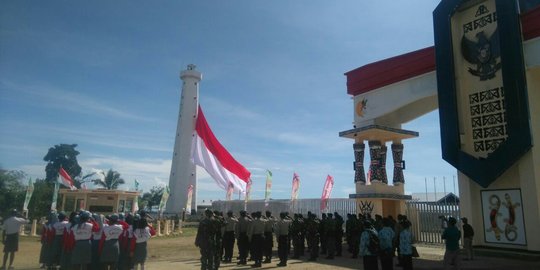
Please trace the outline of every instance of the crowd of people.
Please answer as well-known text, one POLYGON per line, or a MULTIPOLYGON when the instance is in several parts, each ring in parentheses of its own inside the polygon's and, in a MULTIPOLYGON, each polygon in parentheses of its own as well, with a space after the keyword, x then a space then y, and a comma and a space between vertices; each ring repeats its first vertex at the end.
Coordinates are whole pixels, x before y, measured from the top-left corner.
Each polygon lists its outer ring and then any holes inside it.
POLYGON ((242 210, 237 217, 231 210, 224 215, 218 211, 206 210, 204 218, 200 221, 195 242, 201 253, 201 270, 214 270, 219 268, 222 263, 232 263, 234 245, 236 241, 238 252, 236 264, 245 266, 249 260, 253 261, 251 267, 256 268, 271 262, 274 242, 274 236, 277 243, 278 267, 286 266, 290 254, 294 260, 304 257, 309 261, 317 261, 322 254, 325 259, 331 260, 345 255, 342 249, 345 240, 348 254, 353 258, 363 257, 364 270, 378 269, 379 261, 382 269, 394 269, 394 257, 398 258, 397 265, 407 269, 412 269, 412 258, 413 254, 412 235, 410 228, 411 222, 403 215, 398 215, 396 221, 392 216, 384 217, 376 215, 374 219, 368 214, 364 215, 347 214, 346 220, 338 213, 323 213, 320 218, 308 211, 306 218, 300 212, 291 216, 286 212, 279 213, 279 218, 274 217, 270 211, 248 213, 242 210))
MULTIPOLYGON (((156 234, 148 220, 152 218, 143 211, 136 214, 112 214, 106 216, 82 210, 68 215, 62 212, 51 211, 42 227, 41 236, 41 250, 39 260, 42 268, 51 269, 74 270, 85 269, 100 270, 104 269, 117 270, 144 269, 147 253, 147 241, 156 234)), ((29 221, 23 218, 14 210, 11 218, 4 222, 4 230, 7 236, 3 237, 4 247, 4 261, 1 269, 12 269, 14 254, 18 249, 18 238, 20 225, 27 223, 29 221), (8 268, 6 268, 7 254, 11 254, 8 268), (19 226, 7 224, 11 220, 19 226), (8 228, 12 228, 14 232, 10 234, 8 228)))

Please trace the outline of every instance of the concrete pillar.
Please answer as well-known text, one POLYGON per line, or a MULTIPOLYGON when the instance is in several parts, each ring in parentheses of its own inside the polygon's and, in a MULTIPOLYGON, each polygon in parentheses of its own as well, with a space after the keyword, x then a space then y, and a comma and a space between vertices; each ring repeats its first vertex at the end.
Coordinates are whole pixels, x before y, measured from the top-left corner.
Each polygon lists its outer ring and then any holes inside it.
POLYGON ((161 222, 158 218, 157 223, 156 235, 159 236, 157 237, 162 236, 161 229, 161 222))
POLYGON ((199 105, 198 101, 199 83, 202 79, 202 74, 195 69, 195 65, 188 65, 187 70, 182 71, 180 75, 183 83, 180 102, 180 106, 173 154, 169 181, 170 193, 167 203, 165 212, 177 214, 181 213, 187 202, 187 194, 189 185, 193 185, 194 191, 192 197, 192 209, 196 209, 197 205, 197 192, 196 173, 195 166, 191 160, 191 146, 193 133, 199 105))

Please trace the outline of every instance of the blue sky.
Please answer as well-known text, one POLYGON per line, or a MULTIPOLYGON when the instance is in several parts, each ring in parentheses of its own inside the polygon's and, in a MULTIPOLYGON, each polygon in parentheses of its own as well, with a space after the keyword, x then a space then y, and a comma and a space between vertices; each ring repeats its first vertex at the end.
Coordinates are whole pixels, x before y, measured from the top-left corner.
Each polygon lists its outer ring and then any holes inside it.
MULTIPOLYGON (((352 141, 338 136, 338 132, 352 128, 353 104, 346 90, 344 73, 369 63, 433 45, 432 12, 439 1, 248 1, 227 1, 1 1, 0 6, 0 161, 0 167, 9 170, 24 170, 30 177, 43 179, 45 163, 42 159, 49 147, 62 143, 76 143, 83 172, 113 168, 131 185, 136 178, 144 189, 168 183, 179 106, 181 82, 179 72, 192 62, 203 75, 200 90, 200 102, 211 127, 218 138, 234 157, 251 171, 254 184, 252 198, 264 198, 264 170, 271 170, 274 176, 272 198, 289 198, 293 171, 301 176, 300 198, 319 198, 327 173, 335 177, 335 184, 332 197, 345 197, 354 192, 352 141)), ((455 170, 441 158, 438 115, 436 111, 407 124, 403 128, 420 132, 420 137, 405 141, 404 158, 408 164, 405 172, 406 192, 425 192, 424 179, 429 178, 429 190, 433 190, 433 178, 437 177, 437 191, 443 191, 442 177, 446 177, 446 191, 453 191, 452 180, 455 170)), ((224 199, 225 191, 218 191, 207 175, 200 172, 198 196, 200 200, 224 199)))

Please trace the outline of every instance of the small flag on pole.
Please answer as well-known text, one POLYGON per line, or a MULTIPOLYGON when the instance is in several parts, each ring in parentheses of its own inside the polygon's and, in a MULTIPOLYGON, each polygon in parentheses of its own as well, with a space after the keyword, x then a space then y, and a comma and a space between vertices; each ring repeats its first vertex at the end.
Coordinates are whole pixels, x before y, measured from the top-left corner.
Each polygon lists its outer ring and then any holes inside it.
POLYGON ((329 175, 328 175, 326 179, 326 181, 324 185, 322 194, 321 199, 321 204, 320 208, 321 212, 322 212, 327 209, 328 204, 328 200, 330 196, 334 183, 333 177, 329 175))
POLYGON ((138 191, 139 189, 139 183, 135 178, 134 183, 134 187, 135 191, 138 191))
POLYGON ((56 210, 57 204, 57 200, 59 187, 59 183, 57 182, 56 181, 54 188, 52 201, 51 206, 51 210, 54 211, 56 210))
POLYGON ((226 198, 226 200, 229 201, 231 200, 234 189, 234 186, 230 181, 227 189, 226 198))
POLYGON ((266 180, 265 197, 265 206, 268 206, 270 198, 272 183, 272 172, 268 170, 267 171, 266 180))
POLYGON ((77 188, 74 186, 73 181, 69 174, 61 167, 60 166, 59 173, 58 183, 62 184, 72 190, 76 190, 77 188))
POLYGON ((23 207, 23 211, 28 211, 28 206, 32 196, 34 189, 34 185, 31 178, 30 177, 27 188, 26 193, 25 199, 23 207))
POLYGON ((191 214, 192 197, 193 193, 194 186, 192 184, 190 185, 189 185, 187 193, 186 213, 191 214))
POLYGON ((298 194, 300 183, 300 179, 298 174, 294 173, 293 172, 292 188, 291 197, 291 201, 293 201, 297 200, 298 196, 298 194))
POLYGON ((166 186, 163 191, 163 192, 159 206, 158 211, 161 212, 165 209, 166 205, 170 192, 169 186, 166 186))

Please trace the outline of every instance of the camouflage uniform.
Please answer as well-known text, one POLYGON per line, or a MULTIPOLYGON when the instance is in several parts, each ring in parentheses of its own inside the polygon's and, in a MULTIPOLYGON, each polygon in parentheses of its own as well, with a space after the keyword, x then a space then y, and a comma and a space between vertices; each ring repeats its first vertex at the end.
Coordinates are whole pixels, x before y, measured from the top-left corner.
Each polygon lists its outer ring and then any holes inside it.
POLYGON ((309 260, 314 262, 317 258, 319 253, 319 238, 320 220, 314 215, 309 215, 306 223, 306 227, 310 256, 309 260))
POLYGON ((215 220, 212 215, 212 212, 206 214, 206 218, 200 221, 195 242, 195 245, 200 248, 201 258, 201 270, 214 270, 214 257, 216 249, 216 244, 215 242, 217 230, 216 232, 215 220))
POLYGON ((216 246, 214 254, 214 269, 218 269, 220 265, 223 249, 223 245, 222 241, 223 237, 223 230, 225 226, 225 222, 224 217, 223 217, 221 212, 216 211, 214 212, 215 216, 214 221, 213 223, 215 232, 215 246, 216 246))
POLYGON ((334 213, 335 219, 335 244, 336 256, 340 257, 341 255, 342 257, 342 245, 344 232, 343 229, 343 225, 344 221, 342 217, 337 213, 334 213))

